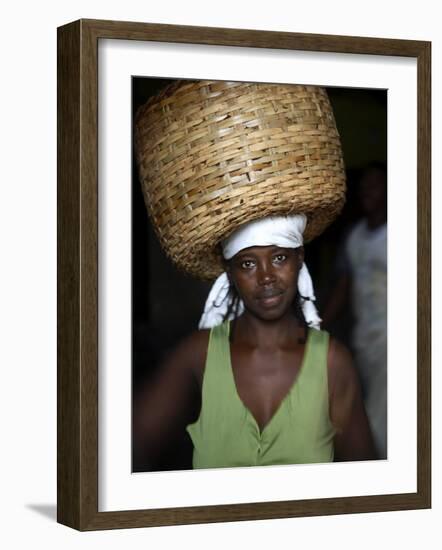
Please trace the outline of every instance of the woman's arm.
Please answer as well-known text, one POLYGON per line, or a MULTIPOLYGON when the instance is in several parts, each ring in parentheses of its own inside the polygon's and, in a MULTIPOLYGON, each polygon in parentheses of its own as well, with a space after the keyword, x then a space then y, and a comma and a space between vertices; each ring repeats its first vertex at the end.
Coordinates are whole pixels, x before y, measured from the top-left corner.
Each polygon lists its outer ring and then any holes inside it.
POLYGON ((363 402, 359 380, 349 351, 335 340, 331 339, 329 348, 328 361, 330 412, 331 421, 336 431, 334 442, 335 448, 335 461, 368 460, 377 458, 369 425, 363 402))
POLYGON ((201 384, 205 361, 208 341, 208 331, 198 331, 185 338, 168 356, 159 368, 156 377, 138 390, 134 396, 133 419, 133 441, 134 463, 142 463, 147 468, 154 467, 162 453, 179 433, 183 431, 188 424, 196 420, 199 413, 201 384))

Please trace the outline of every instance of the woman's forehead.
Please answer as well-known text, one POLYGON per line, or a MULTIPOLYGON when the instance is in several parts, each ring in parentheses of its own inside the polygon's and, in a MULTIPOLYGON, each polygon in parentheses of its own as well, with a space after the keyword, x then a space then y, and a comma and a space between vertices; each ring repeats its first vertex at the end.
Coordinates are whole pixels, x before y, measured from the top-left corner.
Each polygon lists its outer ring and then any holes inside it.
POLYGON ((234 257, 239 257, 245 255, 263 255, 281 252, 294 252, 298 249, 287 247, 280 247, 276 245, 269 245, 265 246, 253 246, 245 248, 239 251, 234 257))

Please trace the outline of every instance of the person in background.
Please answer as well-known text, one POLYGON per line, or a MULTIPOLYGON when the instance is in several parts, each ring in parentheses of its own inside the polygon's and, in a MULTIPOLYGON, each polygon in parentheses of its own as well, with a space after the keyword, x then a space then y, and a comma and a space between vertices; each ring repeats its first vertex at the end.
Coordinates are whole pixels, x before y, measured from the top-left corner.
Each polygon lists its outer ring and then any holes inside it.
POLYGON ((380 163, 372 163, 363 170, 358 187, 358 196, 364 217, 351 229, 345 241, 340 260, 338 280, 329 300, 324 309, 323 320, 325 327, 329 327, 342 309, 349 296, 355 323, 351 341, 356 365, 361 381, 366 411, 369 419, 379 458, 383 459, 387 458, 387 176, 386 167, 380 163))

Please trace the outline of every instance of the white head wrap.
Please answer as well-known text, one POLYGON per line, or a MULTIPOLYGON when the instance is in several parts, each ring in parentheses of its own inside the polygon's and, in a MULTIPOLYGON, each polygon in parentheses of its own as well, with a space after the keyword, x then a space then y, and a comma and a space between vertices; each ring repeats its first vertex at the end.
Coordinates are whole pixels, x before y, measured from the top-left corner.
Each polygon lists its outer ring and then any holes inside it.
MULTIPOLYGON (((277 246, 285 248, 297 248, 303 246, 303 233, 307 221, 305 215, 270 217, 248 223, 242 226, 221 244, 224 258, 228 260, 235 256, 241 250, 254 246, 277 246)), ((216 280, 210 292, 205 305, 204 312, 199 323, 200 329, 212 327, 222 323, 228 310, 230 284, 226 273, 224 271, 216 280)), ((314 304, 315 298, 312 281, 305 263, 303 263, 298 276, 298 290, 301 297, 301 305, 306 322, 311 327, 319 330, 321 321, 314 304)), ((241 300, 237 314, 241 315, 245 309, 241 300)), ((235 312, 230 312, 229 321, 234 318, 235 312)))

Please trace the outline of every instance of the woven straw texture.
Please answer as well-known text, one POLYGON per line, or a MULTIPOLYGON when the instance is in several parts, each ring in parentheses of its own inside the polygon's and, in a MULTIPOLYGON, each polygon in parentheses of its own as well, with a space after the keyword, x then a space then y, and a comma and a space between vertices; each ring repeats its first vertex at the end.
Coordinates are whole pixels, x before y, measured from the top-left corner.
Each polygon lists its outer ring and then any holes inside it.
POLYGON ((308 221, 304 236, 306 242, 320 234, 340 212, 345 199, 345 176, 340 141, 330 103, 325 90, 311 86, 202 81, 180 81, 169 86, 139 109, 135 119, 135 146, 141 183, 148 212, 164 250, 180 269, 203 279, 213 279, 223 270, 219 242, 242 224, 264 216, 303 213, 307 215, 308 221))

